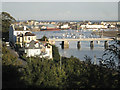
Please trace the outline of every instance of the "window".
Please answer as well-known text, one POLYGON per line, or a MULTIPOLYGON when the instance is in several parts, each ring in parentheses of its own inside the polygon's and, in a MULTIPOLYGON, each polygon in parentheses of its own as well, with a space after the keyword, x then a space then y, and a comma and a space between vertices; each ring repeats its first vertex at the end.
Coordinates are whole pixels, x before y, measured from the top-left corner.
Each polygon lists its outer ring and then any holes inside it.
POLYGON ((25 42, 27 38, 25 36, 25 42))
POLYGON ((28 37, 28 40, 30 40, 30 37, 28 37))

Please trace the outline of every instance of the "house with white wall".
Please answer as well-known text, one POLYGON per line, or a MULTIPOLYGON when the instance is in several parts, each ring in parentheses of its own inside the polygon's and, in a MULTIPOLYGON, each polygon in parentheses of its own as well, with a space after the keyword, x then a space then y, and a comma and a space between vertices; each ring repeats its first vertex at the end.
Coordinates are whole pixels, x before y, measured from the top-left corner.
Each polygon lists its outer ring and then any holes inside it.
POLYGON ((26 57, 36 57, 37 56, 41 58, 44 57, 45 58, 52 59, 53 58, 52 55, 52 46, 48 44, 45 45, 44 46, 41 42, 32 40, 30 43, 25 45, 25 49, 26 57))
POLYGON ((40 56, 41 54, 41 48, 42 50, 41 44, 33 40, 28 44, 26 44, 25 49, 26 57, 31 57, 34 56, 32 57, 36 56, 40 56))
POLYGON ((23 47, 23 44, 28 43, 30 43, 32 40, 37 41, 36 39, 36 35, 30 32, 26 32, 25 35, 21 34, 16 36, 16 44, 20 44, 21 47, 23 47))
POLYGON ((84 28, 89 29, 107 29, 109 27, 106 25, 93 25, 95 24, 90 25, 86 24, 88 25, 83 25, 79 26, 83 29, 86 29, 84 28))
POLYGON ((65 25, 61 26, 61 29, 67 29, 71 27, 67 24, 63 24, 65 25))
POLYGON ((12 24, 10 27, 9 32, 9 42, 15 44, 17 39, 16 37, 21 34, 25 35, 26 32, 31 32, 32 33, 26 26, 22 27, 19 27, 12 24))

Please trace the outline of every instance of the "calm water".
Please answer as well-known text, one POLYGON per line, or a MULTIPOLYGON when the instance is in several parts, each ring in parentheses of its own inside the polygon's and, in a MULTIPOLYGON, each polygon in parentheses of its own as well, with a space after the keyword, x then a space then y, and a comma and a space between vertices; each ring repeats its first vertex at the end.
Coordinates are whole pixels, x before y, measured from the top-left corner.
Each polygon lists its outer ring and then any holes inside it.
MULTIPOLYGON (((63 56, 69 57, 72 56, 79 58, 81 60, 85 60, 84 57, 86 55, 91 57, 92 59, 93 62, 94 60, 94 56, 96 56, 96 58, 101 58, 104 52, 104 43, 102 40, 100 43, 94 42, 94 48, 92 51, 90 48, 90 42, 88 41, 82 41, 81 44, 81 48, 79 49, 77 49, 77 41, 70 41, 69 44, 69 49, 61 49, 61 45, 59 44, 62 42, 57 42, 54 44, 58 47, 60 55, 63 56)), ((92 31, 90 30, 85 31, 87 32, 82 31, 70 30, 64 30, 62 31, 48 31, 34 32, 32 33, 36 34, 37 38, 38 39, 43 37, 44 35, 48 37, 49 38, 53 37, 56 38, 71 38, 69 37, 64 37, 63 34, 70 35, 68 36, 72 35, 77 37, 76 38, 80 36, 81 33, 83 35, 82 38, 96 37, 100 37, 99 36, 91 35, 92 31)), ((97 59, 97 63, 99 62, 97 59)), ((109 44, 111 43, 110 41, 109 44)))

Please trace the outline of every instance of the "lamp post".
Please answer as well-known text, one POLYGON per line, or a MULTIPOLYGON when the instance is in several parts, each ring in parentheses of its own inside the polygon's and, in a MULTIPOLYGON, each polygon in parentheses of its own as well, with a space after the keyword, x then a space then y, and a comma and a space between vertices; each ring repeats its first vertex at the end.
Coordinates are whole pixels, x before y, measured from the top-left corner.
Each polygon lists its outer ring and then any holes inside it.
POLYGON ((60 54, 60 70, 62 66, 61 56, 60 54))
POLYGON ((94 55, 94 63, 96 66, 96 55, 94 55))

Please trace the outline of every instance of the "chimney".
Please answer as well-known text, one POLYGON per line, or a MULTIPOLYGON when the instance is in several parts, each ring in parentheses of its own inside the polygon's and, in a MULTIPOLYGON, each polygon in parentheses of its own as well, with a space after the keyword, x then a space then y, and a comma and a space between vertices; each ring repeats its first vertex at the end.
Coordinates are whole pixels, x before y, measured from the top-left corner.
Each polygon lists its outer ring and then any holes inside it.
POLYGON ((24 26, 24 30, 26 30, 26 26, 24 26))

